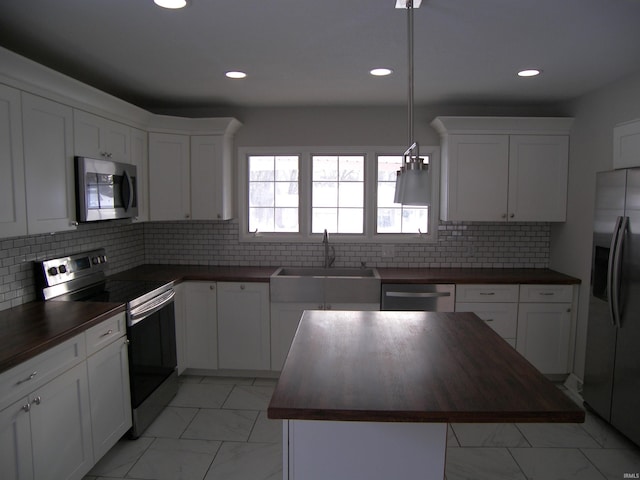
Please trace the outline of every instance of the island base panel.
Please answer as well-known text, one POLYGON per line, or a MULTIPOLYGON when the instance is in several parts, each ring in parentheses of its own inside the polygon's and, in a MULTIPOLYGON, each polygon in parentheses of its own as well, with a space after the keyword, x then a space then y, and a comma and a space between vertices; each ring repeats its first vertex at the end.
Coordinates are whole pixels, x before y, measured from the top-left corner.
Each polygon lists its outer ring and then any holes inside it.
POLYGON ((405 480, 443 480, 444 476, 447 429, 447 423, 350 422, 340 421, 283 420, 283 480, 290 480, 388 480, 401 478, 405 480))

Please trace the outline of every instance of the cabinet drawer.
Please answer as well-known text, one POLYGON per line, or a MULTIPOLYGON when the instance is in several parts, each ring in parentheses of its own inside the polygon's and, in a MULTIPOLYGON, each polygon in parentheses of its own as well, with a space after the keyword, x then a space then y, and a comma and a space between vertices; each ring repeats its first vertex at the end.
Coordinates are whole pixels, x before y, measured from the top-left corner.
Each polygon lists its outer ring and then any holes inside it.
POLYGON ((518 285, 482 284, 475 285, 456 285, 456 301, 461 302, 518 302, 518 285))
POLYGON ((572 302, 573 298, 573 285, 521 285, 519 302, 538 302, 545 303, 572 302))
POLYGON ((21 397, 26 396, 31 392, 80 362, 86 358, 85 334, 80 334, 30 359, 11 369, 0 374, 0 410, 21 397))
POLYGON ((517 325, 518 303, 495 303, 473 302, 458 302, 456 305, 456 312, 472 312, 478 315, 482 319, 497 333, 503 338, 508 339, 515 339, 517 332, 517 325))
POLYGON ((124 335, 126 326, 125 319, 125 313, 122 312, 86 330, 87 355, 91 355, 118 338, 124 335))

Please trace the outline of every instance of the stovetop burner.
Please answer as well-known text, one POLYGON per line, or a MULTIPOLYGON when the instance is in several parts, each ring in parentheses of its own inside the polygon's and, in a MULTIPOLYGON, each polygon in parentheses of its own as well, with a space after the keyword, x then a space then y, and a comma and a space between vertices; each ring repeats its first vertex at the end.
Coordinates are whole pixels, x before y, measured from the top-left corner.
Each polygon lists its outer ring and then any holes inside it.
POLYGON ((82 301, 108 302, 121 303, 128 303, 146 295, 156 290, 167 286, 167 282, 145 281, 114 280, 106 279, 107 280, 72 293, 65 294, 55 298, 57 300, 82 301))

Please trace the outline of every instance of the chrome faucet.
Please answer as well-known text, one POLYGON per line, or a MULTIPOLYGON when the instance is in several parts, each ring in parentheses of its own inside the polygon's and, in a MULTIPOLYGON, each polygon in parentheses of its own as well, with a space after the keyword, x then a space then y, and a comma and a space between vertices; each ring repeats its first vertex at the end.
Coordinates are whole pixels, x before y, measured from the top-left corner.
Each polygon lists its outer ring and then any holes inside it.
POLYGON ((323 240, 322 242, 324 246, 324 268, 328 268, 332 266, 334 262, 336 257, 335 252, 335 248, 329 245, 328 233, 325 228, 323 235, 323 240))

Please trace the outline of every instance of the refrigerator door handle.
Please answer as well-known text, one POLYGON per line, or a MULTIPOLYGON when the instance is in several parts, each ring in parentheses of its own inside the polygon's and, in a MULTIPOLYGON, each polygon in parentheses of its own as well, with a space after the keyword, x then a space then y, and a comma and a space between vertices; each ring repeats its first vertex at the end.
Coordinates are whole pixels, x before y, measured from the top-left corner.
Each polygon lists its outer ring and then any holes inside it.
POLYGON ((621 329, 620 302, 620 291, 619 291, 622 262, 622 251, 626 232, 628 225, 629 218, 625 216, 626 217, 619 217, 620 222, 618 228, 615 242, 616 242, 614 251, 612 264, 611 301, 613 316, 614 326, 621 329))
POLYGON ((618 290, 614 288, 614 268, 616 247, 622 221, 622 217, 618 215, 612 234, 607 269, 607 294, 611 325, 616 327, 616 319, 615 301, 614 292, 618 290))

